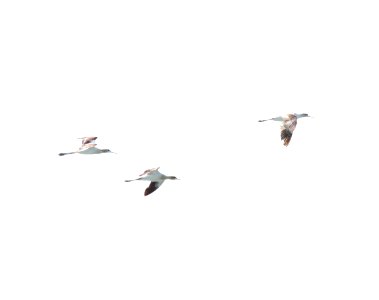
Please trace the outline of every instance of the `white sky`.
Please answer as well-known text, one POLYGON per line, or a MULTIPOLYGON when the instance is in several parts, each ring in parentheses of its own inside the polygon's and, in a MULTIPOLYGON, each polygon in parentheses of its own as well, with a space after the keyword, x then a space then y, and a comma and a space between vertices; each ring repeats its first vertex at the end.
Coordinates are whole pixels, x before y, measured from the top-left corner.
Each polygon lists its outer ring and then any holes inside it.
POLYGON ((296 299, 378 299, 379 295, 379 218, 377 118, 379 67, 379 12, 375 1, 86 1, 5 1, 0 4, 1 155, 0 226, 0 299, 7 299, 296 299), (257 120, 294 112, 310 114, 313 118, 300 119, 289 148, 283 147, 280 138, 280 123, 258 123, 257 120), (147 197, 142 195, 148 183, 122 182, 158 165, 163 173, 180 177, 180 181, 166 182, 159 190, 147 197), (57 156, 59 152, 75 151, 81 142, 76 137, 98 135, 98 147, 110 149, 119 154, 57 156))

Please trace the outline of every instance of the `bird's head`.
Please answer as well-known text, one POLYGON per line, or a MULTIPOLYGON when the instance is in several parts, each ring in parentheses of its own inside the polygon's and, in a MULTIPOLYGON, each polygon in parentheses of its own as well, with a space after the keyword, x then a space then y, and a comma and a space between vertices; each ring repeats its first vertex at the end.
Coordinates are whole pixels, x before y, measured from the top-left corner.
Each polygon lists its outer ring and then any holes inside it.
POLYGON ((310 117, 307 113, 297 114, 295 112, 295 116, 298 118, 305 117, 310 117))

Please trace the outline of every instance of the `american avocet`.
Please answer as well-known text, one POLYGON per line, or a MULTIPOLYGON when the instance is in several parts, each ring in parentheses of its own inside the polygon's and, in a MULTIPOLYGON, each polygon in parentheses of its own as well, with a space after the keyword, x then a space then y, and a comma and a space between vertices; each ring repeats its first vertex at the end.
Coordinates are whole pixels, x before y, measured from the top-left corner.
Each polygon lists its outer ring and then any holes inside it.
POLYGON ((93 136, 92 137, 88 137, 78 138, 82 140, 82 145, 89 144, 96 140, 98 138, 93 136))
POLYGON ((293 133, 296 127, 298 118, 307 117, 309 117, 309 115, 304 113, 303 114, 299 114, 293 113, 295 114, 289 114, 285 116, 282 116, 264 120, 260 120, 257 122, 262 122, 271 120, 276 121, 280 121, 282 122, 281 131, 281 140, 284 140, 284 146, 288 146, 289 143, 291 139, 293 133))
POLYGON ((125 182, 129 182, 139 180, 151 181, 150 185, 146 188, 144 195, 146 196, 152 193, 160 187, 166 179, 177 180, 179 179, 174 176, 167 176, 163 174, 158 171, 159 167, 158 168, 154 168, 150 169, 147 170, 143 173, 139 175, 139 178, 130 180, 125 180, 125 182))
POLYGON ((97 145, 98 144, 90 143, 91 139, 94 140, 98 138, 96 137, 92 137, 86 138, 88 137, 84 138, 83 137, 82 145, 77 151, 65 153, 59 153, 59 156, 63 156, 65 155, 78 153, 81 154, 91 154, 110 153, 115 153, 108 149, 100 149, 96 147, 97 145), (85 142, 86 139, 89 139, 89 142, 85 142))

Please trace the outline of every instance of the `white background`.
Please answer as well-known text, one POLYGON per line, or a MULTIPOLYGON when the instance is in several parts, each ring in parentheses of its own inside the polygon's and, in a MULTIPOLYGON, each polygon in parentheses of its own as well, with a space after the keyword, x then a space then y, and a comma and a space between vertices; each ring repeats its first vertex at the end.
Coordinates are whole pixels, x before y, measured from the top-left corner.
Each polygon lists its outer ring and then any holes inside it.
POLYGON ((3 1, 0 5, 0 101, 1 150, 0 229, 0 299, 320 299, 378 299, 379 295, 379 221, 377 118, 379 66, 379 12, 374 1, 74 1, 3 1), (294 112, 310 114, 313 118, 300 119, 290 144, 286 149, 280 140, 280 124, 276 122, 257 123, 257 120, 294 112), (164 174, 178 176, 181 181, 169 181, 148 197, 142 196, 147 182, 124 183, 147 169, 159 166, 164 174), (98 135, 98 148, 110 148, 115 154, 57 156, 59 152, 75 151, 81 144, 77 137, 98 135))

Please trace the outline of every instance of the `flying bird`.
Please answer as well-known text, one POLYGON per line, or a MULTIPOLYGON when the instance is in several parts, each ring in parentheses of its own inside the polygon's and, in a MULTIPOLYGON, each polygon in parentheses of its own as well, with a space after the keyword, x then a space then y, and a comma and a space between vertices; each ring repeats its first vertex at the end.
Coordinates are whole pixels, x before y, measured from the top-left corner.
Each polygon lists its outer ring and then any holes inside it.
POLYGON ((166 179, 177 180, 178 180, 178 178, 174 176, 167 176, 163 174, 158 171, 159 167, 157 168, 148 169, 141 174, 140 173, 139 178, 130 180, 125 180, 125 182, 129 182, 139 180, 151 181, 149 186, 145 189, 144 195, 146 196, 152 193, 158 189, 163 183, 166 179))
POLYGON ((64 153, 59 153, 59 156, 62 156, 72 154, 77 154, 75 153, 82 154, 91 154, 110 153, 115 153, 108 149, 100 149, 96 147, 97 145, 98 144, 90 143, 98 138, 96 137, 85 137, 80 139, 82 139, 82 146, 76 151, 64 153))
POLYGON ((297 124, 297 119, 304 117, 309 117, 309 115, 305 113, 301 114, 299 114, 293 113, 295 114, 290 114, 283 116, 272 118, 270 119, 260 120, 257 122, 262 122, 271 120, 276 121, 280 121, 282 122, 281 129, 281 138, 284 142, 284 146, 288 146, 291 140, 292 136, 297 124))

